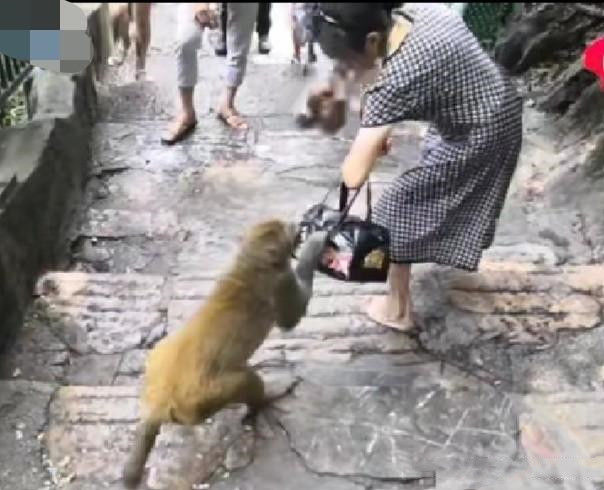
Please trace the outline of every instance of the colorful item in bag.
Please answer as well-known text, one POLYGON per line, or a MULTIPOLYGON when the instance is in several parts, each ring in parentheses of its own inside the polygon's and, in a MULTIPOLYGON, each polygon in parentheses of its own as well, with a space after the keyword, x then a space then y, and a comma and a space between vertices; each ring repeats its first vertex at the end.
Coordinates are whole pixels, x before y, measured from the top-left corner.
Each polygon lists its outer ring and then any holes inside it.
POLYGON ((321 262, 323 266, 335 272, 343 274, 345 278, 349 278, 349 270, 352 259, 352 253, 340 252, 336 249, 330 246, 327 246, 324 251, 321 262))
POLYGON ((588 45, 584 52, 583 59, 583 65, 586 70, 590 71, 599 77, 601 90, 604 90, 604 38, 601 38, 594 41, 588 45))

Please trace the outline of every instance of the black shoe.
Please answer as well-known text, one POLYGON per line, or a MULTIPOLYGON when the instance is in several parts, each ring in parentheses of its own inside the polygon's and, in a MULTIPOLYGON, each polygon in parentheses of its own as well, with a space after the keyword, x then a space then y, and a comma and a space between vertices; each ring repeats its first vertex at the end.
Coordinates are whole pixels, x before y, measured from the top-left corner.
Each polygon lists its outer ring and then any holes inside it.
POLYGON ((222 42, 218 44, 215 49, 215 54, 222 57, 226 56, 227 52, 227 50, 226 43, 222 43, 222 42))
POLYGON ((265 55, 270 53, 271 47, 270 43, 268 39, 268 36, 261 36, 260 38, 259 36, 259 41, 258 45, 259 53, 265 55))

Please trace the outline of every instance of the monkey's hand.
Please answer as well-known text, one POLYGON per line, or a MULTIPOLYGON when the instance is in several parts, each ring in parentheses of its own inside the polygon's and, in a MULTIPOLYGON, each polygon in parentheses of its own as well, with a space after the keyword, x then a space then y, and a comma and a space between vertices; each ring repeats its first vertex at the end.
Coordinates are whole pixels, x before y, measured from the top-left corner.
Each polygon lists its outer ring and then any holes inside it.
POLYGON ((305 285, 312 293, 312 284, 314 272, 317 268, 326 244, 328 233, 325 231, 318 231, 311 234, 301 246, 298 256, 298 262, 295 271, 298 278, 305 283, 305 285))
POLYGON ((275 292, 275 311, 276 323, 282 330, 290 330, 295 327, 306 313, 307 306, 312 294, 314 272, 317 267, 327 240, 327 232, 321 231, 311 234, 301 247, 297 266, 295 270, 288 269, 278 282, 275 292))

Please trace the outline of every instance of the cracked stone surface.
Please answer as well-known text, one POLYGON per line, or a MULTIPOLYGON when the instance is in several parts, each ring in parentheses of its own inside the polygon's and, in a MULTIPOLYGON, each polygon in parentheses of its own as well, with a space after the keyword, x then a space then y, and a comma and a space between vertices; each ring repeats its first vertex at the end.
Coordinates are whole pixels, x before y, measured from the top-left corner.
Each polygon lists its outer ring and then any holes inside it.
MULTIPOLYGON (((413 300, 422 323, 420 331, 407 336, 375 325, 361 313, 361 302, 386 290, 383 285, 343 284, 318 276, 307 317, 288 335, 275 330, 251 360, 273 392, 281 392, 298 381, 292 392, 261 416, 255 433, 242 427, 243 407, 228 409, 196 428, 165 426, 151 455, 146 481, 150 489, 291 490, 381 490, 435 488, 447 490, 604 488, 602 413, 604 374, 604 273, 598 240, 604 228, 589 209, 599 209, 596 190, 578 179, 573 185, 583 191, 580 208, 572 205, 570 191, 555 191, 554 177, 564 175, 590 147, 557 148, 551 122, 529 110, 525 115, 526 142, 493 247, 486 252, 479 272, 472 274, 424 264, 413 268, 413 300)), ((101 88, 101 119, 94 129, 92 172, 83 206, 74 227, 71 265, 64 271, 50 271, 39 279, 34 300, 16 345, 0 367, 0 486, 18 490, 57 488, 72 490, 122 489, 118 476, 137 421, 138 394, 146 353, 159 339, 178 328, 208 295, 217 277, 231 259, 245 228, 266 217, 296 219, 335 184, 357 123, 353 116, 344 131, 332 136, 296 129, 292 115, 314 75, 304 79, 289 64, 288 7, 274 3, 272 36, 275 47, 269 56, 254 54, 238 100, 252 127, 246 132, 229 131, 210 113, 221 89, 223 60, 212 56, 208 42, 200 53, 200 88, 195 92, 199 121, 196 132, 184 143, 166 149, 158 140, 174 110, 174 4, 155 4, 151 12, 153 29, 148 71, 154 82, 133 83, 132 59, 120 68, 109 69, 105 86, 101 88)), ((393 150, 375 172, 375 195, 399 172, 417 163, 424 126, 406 123, 395 131, 393 150)), ((365 213, 363 198, 352 209, 353 214, 365 213)))

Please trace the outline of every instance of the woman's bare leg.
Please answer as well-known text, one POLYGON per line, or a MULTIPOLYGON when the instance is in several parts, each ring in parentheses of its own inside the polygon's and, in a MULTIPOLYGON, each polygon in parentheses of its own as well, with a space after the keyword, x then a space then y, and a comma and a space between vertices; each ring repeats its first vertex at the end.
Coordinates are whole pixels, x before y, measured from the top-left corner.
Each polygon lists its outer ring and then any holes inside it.
POLYGON ((133 3, 133 14, 136 26, 136 38, 135 42, 136 52, 136 67, 137 78, 143 76, 146 68, 146 59, 150 41, 150 15, 151 3, 133 3))
POLYGON ((403 331, 408 330, 414 327, 413 320, 412 304, 410 292, 410 285, 411 271, 409 265, 397 264, 391 264, 388 273, 388 279, 389 291, 387 295, 373 298, 367 306, 366 311, 367 315, 373 320, 383 325, 403 331))

